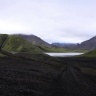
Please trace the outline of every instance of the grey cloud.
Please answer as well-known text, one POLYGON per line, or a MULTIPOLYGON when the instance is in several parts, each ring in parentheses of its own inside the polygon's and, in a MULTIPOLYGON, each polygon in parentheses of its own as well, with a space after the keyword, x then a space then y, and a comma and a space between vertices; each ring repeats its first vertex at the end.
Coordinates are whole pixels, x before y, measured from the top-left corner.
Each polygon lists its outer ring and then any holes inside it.
POLYGON ((81 42, 92 37, 96 35, 96 11, 95 13, 96 5, 96 0, 55 0, 0 0, 0 32, 7 33, 11 34, 16 33, 33 34, 38 36, 50 43, 55 42, 81 42))

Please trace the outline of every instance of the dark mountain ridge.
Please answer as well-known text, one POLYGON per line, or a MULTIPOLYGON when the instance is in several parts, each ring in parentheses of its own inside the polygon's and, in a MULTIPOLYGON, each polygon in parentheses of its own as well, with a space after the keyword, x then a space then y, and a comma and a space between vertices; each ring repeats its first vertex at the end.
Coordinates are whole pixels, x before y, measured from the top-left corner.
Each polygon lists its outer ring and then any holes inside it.
POLYGON ((96 36, 95 36, 90 39, 85 41, 80 44, 79 43, 77 47, 76 45, 76 49, 83 49, 88 50, 92 50, 96 49, 96 36))
POLYGON ((75 43, 52 43, 53 46, 60 47, 67 49, 72 49, 78 45, 75 43))
POLYGON ((16 51, 20 50, 21 52, 21 50, 25 51, 30 49, 31 50, 35 49, 37 50, 35 51, 40 50, 51 52, 58 49, 58 50, 62 50, 59 48, 66 49, 67 49, 68 52, 70 49, 74 51, 75 50, 85 50, 89 51, 94 50, 96 49, 96 36, 94 36, 94 37, 90 39, 80 43, 81 44, 77 43, 54 43, 50 44, 46 42, 40 38, 34 35, 26 35, 20 34, 16 34, 14 35, 9 35, 9 37, 8 42, 7 40, 5 47, 3 47, 7 50, 12 51, 16 51), (29 45, 30 47, 30 48, 28 47, 29 45), (17 45, 19 46, 16 46, 17 45))
POLYGON ((34 45, 41 46, 51 47, 51 45, 40 38, 34 35, 27 35, 21 34, 17 34, 17 36, 19 36, 25 39, 30 42, 34 45))
POLYGON ((58 47, 62 47, 66 49, 79 50, 90 50, 88 51, 95 50, 96 48, 96 36, 92 37, 91 39, 84 41, 79 44, 80 43, 53 43, 51 44, 58 47))

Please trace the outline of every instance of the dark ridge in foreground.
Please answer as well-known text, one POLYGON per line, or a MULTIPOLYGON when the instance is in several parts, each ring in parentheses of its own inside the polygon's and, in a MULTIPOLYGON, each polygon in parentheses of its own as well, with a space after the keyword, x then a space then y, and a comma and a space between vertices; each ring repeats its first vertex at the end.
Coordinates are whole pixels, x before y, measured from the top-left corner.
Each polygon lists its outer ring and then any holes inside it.
POLYGON ((40 58, 37 59, 31 60, 19 58, 4 57, 0 57, 0 96, 96 96, 96 59, 94 58, 77 57, 65 58, 59 58, 43 57, 41 58, 42 55, 35 55, 34 57, 36 58, 36 56, 40 58))

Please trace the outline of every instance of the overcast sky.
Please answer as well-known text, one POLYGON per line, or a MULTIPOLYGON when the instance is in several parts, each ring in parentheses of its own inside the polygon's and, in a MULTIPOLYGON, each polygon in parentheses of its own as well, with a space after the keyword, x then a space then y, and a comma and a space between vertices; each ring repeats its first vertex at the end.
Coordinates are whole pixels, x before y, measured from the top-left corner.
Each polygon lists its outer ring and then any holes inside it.
POLYGON ((29 34, 33 34, 38 36, 44 40, 50 43, 55 42, 69 42, 76 43, 81 42, 90 38, 96 35, 96 0, 0 0, 0 33, 14 34, 15 33, 29 34))

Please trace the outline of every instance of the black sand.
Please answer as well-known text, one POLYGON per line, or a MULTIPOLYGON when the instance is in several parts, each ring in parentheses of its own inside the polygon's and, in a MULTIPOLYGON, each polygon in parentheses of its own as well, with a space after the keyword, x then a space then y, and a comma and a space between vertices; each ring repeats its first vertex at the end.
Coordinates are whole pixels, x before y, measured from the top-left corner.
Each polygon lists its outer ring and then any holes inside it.
POLYGON ((81 68, 90 68, 95 70, 96 68, 96 62, 95 58, 80 58, 82 57, 75 58, 77 57, 71 58, 58 58, 57 62, 60 64, 60 68, 57 68, 53 62, 52 63, 48 62, 45 60, 41 62, 33 60, 25 60, 8 57, 0 57, 0 96, 96 96, 96 75, 94 72, 90 74, 81 70, 81 68), (61 68, 61 65, 65 65, 63 66, 61 68), (52 64, 54 65, 51 65, 52 64))

